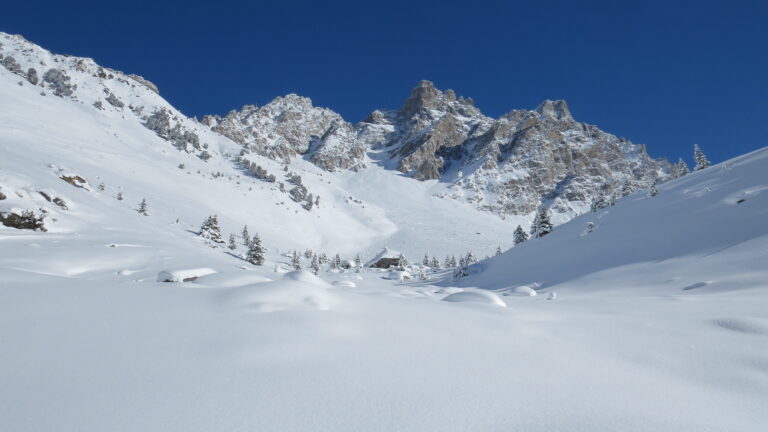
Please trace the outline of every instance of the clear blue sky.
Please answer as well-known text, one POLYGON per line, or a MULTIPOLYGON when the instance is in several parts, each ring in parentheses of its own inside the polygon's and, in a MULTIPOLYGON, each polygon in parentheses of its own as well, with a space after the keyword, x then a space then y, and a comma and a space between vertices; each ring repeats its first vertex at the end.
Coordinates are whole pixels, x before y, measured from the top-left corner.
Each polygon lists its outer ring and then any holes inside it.
POLYGON ((533 108, 545 99, 566 99, 576 119, 595 124, 607 131, 647 145, 652 155, 691 158, 692 143, 699 143, 714 162, 768 145, 763 131, 768 125, 768 1, 525 1, 517 2, 449 1, 397 2, 212 1, 162 2, 102 1, 5 1, 0 16, 0 31, 20 34, 54 52, 91 57, 105 66, 145 76, 159 86, 162 95, 188 115, 220 113, 251 103, 261 105, 290 91, 312 98, 316 105, 330 107, 355 123, 375 108, 398 108, 418 81, 425 78, 473 99, 486 114, 496 117, 514 108, 533 108))

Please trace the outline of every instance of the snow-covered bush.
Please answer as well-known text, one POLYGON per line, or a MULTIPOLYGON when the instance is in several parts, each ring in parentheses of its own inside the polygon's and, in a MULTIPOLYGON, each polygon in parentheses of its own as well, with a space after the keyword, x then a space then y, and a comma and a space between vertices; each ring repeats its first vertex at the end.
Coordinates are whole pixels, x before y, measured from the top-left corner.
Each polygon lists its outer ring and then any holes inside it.
POLYGON ((0 212, 0 223, 8 227, 19 229, 24 229, 36 231, 46 231, 48 230, 44 227, 43 216, 38 216, 31 210, 25 210, 20 214, 13 212, 0 212))
POLYGON ((0 62, 6 69, 15 74, 22 74, 21 68, 13 56, 8 56, 4 58, 0 62))
POLYGON ((71 78, 64 72, 58 69, 52 68, 45 73, 42 80, 49 85, 55 95, 62 97, 67 96, 71 96, 77 87, 76 85, 71 84, 71 78))
POLYGON ((26 75, 27 77, 28 82, 33 85, 37 85, 39 82, 39 77, 36 69, 34 68, 29 68, 26 75))

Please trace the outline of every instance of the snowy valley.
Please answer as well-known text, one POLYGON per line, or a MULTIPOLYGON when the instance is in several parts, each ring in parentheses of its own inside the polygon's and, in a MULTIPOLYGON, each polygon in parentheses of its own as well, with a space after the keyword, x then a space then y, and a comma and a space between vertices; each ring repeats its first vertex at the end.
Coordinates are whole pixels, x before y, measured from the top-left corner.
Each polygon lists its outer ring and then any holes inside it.
POLYGON ((645 148, 573 119, 564 101, 546 101, 536 110, 514 110, 498 119, 487 117, 470 100, 422 80, 398 110, 378 110, 356 125, 296 94, 198 121, 176 110, 147 79, 102 67, 89 59, 56 55, 17 36, 0 33, 0 360, 0 429, 16 431, 256 431, 493 431, 497 430, 762 431, 768 422, 768 147, 710 167, 701 152, 695 170, 648 156, 645 148), (263 249, 253 247, 256 234, 263 249))

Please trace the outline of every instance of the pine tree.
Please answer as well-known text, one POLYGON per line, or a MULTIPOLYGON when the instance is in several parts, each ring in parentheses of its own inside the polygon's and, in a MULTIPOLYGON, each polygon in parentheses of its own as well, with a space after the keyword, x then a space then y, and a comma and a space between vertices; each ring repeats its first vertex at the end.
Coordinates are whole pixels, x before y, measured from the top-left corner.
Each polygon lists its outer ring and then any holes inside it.
POLYGON ((635 188, 629 180, 625 180, 625 181, 622 186, 621 191, 621 196, 624 197, 630 195, 635 192, 635 188))
POLYGON ((199 234, 200 236, 214 244, 225 244, 221 236, 221 231, 219 226, 218 219, 216 215, 212 215, 207 218, 202 225, 199 234))
POLYGON ((322 265, 326 264, 328 261, 327 255, 325 253, 321 253, 321 254, 319 257, 319 263, 322 265))
POLYGON ((247 225, 246 224, 243 228, 242 233, 242 238, 243 244, 245 247, 249 247, 251 242, 251 238, 248 231, 247 225))
POLYGON ((655 184, 653 184, 648 194, 650 196, 648 197, 653 197, 657 196, 659 192, 655 184))
POLYGON ((116 198, 118 201, 122 201, 124 198, 123 199, 123 194, 121 191, 117 193, 116 198))
POLYGON ((147 210, 147 206, 146 199, 142 199, 137 210, 138 213, 145 216, 148 216, 147 210))
POLYGON ((446 255, 445 259, 443 263, 443 267, 446 268, 450 268, 451 266, 451 259, 449 255, 446 255))
POLYGON ((405 270, 405 269, 409 264, 409 263, 406 258, 401 252, 398 257, 399 265, 400 270, 405 270))
POLYGON ((690 170, 688 166, 685 161, 681 158, 680 157, 678 163, 676 167, 676 172, 675 174, 677 178, 683 177, 684 176, 690 173, 690 170))
POLYGON ((593 213, 606 208, 611 205, 609 201, 603 192, 600 192, 598 196, 594 199, 591 205, 591 210, 593 213))
POLYGON ((466 259, 467 258, 463 256, 461 257, 460 257, 458 265, 460 266, 458 267, 465 267, 467 264, 466 259))
POLYGON ((455 257, 455 256, 452 255, 450 258, 449 265, 448 267, 453 268, 455 268, 457 265, 457 261, 455 257))
POLYGON ((316 275, 319 273, 320 267, 319 259, 318 259, 317 255, 313 255, 312 258, 311 263, 311 267, 314 274, 316 275))
POLYGON ((229 239, 228 247, 230 250, 234 250, 237 248, 236 239, 235 235, 234 234, 230 234, 229 239))
POLYGON ((295 270, 301 270, 302 268, 298 251, 294 250, 292 256, 292 265, 295 270))
POLYGON ((531 237, 535 238, 539 238, 544 236, 551 232, 553 228, 552 224, 549 217, 548 212, 546 208, 542 206, 539 209, 536 216, 531 228, 531 237))
POLYGON ((334 258, 333 263, 333 268, 339 269, 340 267, 341 269, 341 259, 339 254, 337 253, 334 258))
POLYGON ((434 256, 433 257, 431 263, 431 267, 435 269, 440 269, 440 262, 438 258, 434 256))
POLYGON ((103 182, 101 183, 97 186, 98 190, 103 191, 105 191, 106 186, 105 185, 103 182))
POLYGON ((362 267, 362 263, 361 258, 359 254, 357 254, 355 258, 355 265, 356 273, 360 273, 362 267))
POLYGON ((304 253, 304 257, 307 259, 310 259, 314 255, 311 249, 306 249, 304 253))
POLYGON ((514 232, 513 236, 514 240, 514 244, 517 245, 524 242, 528 240, 528 236, 525 231, 524 231, 520 225, 518 225, 518 226, 514 232))
POLYGON ((499 246, 498 245, 495 253, 495 256, 501 255, 502 253, 502 249, 500 245, 499 246))
POLYGON ((422 264, 425 266, 429 266, 430 264, 430 260, 426 252, 423 258, 422 264))
POLYGON ((694 159, 696 163, 695 170, 698 171, 710 167, 710 162, 704 153, 698 145, 699 144, 694 144, 694 159))
POLYGON ((469 251, 466 256, 465 261, 466 265, 470 265, 473 264, 477 262, 477 259, 471 251, 469 251))
POLYGON ((249 243, 249 244, 246 256, 246 261, 252 264, 257 265, 263 265, 264 261, 264 254, 265 250, 262 246, 260 237, 256 233, 249 243))

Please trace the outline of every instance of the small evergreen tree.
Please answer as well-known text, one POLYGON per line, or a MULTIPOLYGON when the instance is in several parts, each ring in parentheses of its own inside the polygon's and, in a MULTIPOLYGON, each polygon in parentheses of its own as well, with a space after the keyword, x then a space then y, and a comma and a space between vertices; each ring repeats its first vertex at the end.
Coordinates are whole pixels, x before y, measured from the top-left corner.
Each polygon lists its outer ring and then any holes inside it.
POLYGON ((215 245, 216 244, 225 244, 221 236, 221 231, 219 226, 218 219, 216 215, 212 215, 207 218, 202 225, 199 234, 202 237, 215 245))
POLYGON ((553 226, 550 220, 548 212, 546 208, 542 206, 539 209, 536 216, 531 228, 531 237, 536 238, 540 238, 546 235, 552 231, 553 226))
POLYGON ((427 254, 425 252, 424 258, 423 256, 422 264, 425 266, 429 266, 430 264, 430 260, 427 254))
POLYGON ((122 201, 124 199, 122 191, 121 191, 117 193, 116 198, 118 201, 122 201))
POLYGON ((326 264, 328 261, 327 255, 325 253, 321 253, 321 254, 319 257, 319 263, 322 265, 326 264))
POLYGON ((264 261, 264 255, 265 251, 261 243, 261 240, 257 232, 254 236, 249 243, 249 244, 246 256, 246 261, 252 264, 257 265, 263 265, 264 261))
POLYGON ((635 188, 629 180, 625 180, 625 181, 622 186, 621 191, 621 196, 624 197, 630 195, 635 192, 635 188))
POLYGON ((142 199, 137 210, 138 213, 145 216, 148 216, 147 210, 147 206, 146 199, 142 199))
POLYGON ((461 257, 460 258, 458 264, 459 267, 465 267, 467 264, 466 259, 467 258, 463 256, 461 257))
POLYGON ((312 257, 311 264, 311 268, 314 274, 316 275, 319 273, 320 267, 319 259, 318 259, 317 255, 313 255, 312 257))
POLYGON ((440 262, 438 258, 434 256, 433 255, 431 263, 431 267, 435 269, 440 269, 440 262))
POLYGON ((648 193, 649 197, 653 197, 657 196, 659 192, 656 186, 657 185, 653 185, 648 193))
POLYGON ((471 251, 469 251, 466 256, 465 261, 466 265, 470 265, 473 264, 477 262, 477 259, 471 251))
POLYGON ((234 234, 230 234, 229 238, 228 247, 231 250, 236 250, 237 246, 236 242, 236 238, 234 234))
POLYGON ((361 258, 359 254, 357 254, 355 258, 355 265, 356 273, 360 273, 362 267, 362 263, 361 258))
POLYGON ((518 225, 518 226, 514 232, 513 236, 514 240, 514 244, 517 245, 524 242, 528 240, 528 236, 525 231, 524 231, 520 225, 518 225))
POLYGON ((445 259, 443 263, 443 267, 448 268, 452 267, 451 266, 451 259, 449 255, 446 255, 445 259))
POLYGON ((399 269, 401 270, 405 270, 405 269, 409 264, 409 263, 405 256, 401 253, 400 253, 398 257, 399 265, 399 269))
POLYGON ((333 268, 339 269, 340 267, 341 269, 341 259, 339 254, 337 253, 334 258, 333 263, 333 268))
POLYGON ((101 183, 97 186, 97 187, 99 191, 105 191, 106 186, 105 185, 103 182, 101 183))
POLYGON ((242 238, 243 244, 245 247, 249 247, 251 242, 251 238, 246 224, 243 228, 242 233, 242 238))
POLYGON ((600 192, 598 196, 594 199, 591 205, 591 210, 593 213, 606 208, 611 205, 609 201, 603 192, 600 192))
POLYGON ((499 246, 498 245, 495 253, 495 256, 501 255, 502 253, 502 249, 500 245, 499 246))
POLYGON ((292 256, 292 265, 295 270, 301 270, 302 268, 299 254, 297 250, 294 250, 292 256))
POLYGON ((455 256, 452 255, 450 258, 449 265, 448 267, 453 268, 455 268, 457 265, 457 261, 455 257, 455 256))
POLYGON ((304 257, 307 259, 310 259, 314 255, 311 249, 306 249, 304 253, 304 257))
POLYGON ((699 144, 694 144, 694 159, 696 163, 694 170, 698 171, 707 168, 710 166, 710 162, 704 153, 698 145, 699 144))
POLYGON ((690 170, 688 166, 685 161, 681 158, 680 157, 676 167, 676 171, 675 175, 677 179, 684 176, 690 173, 690 170))

